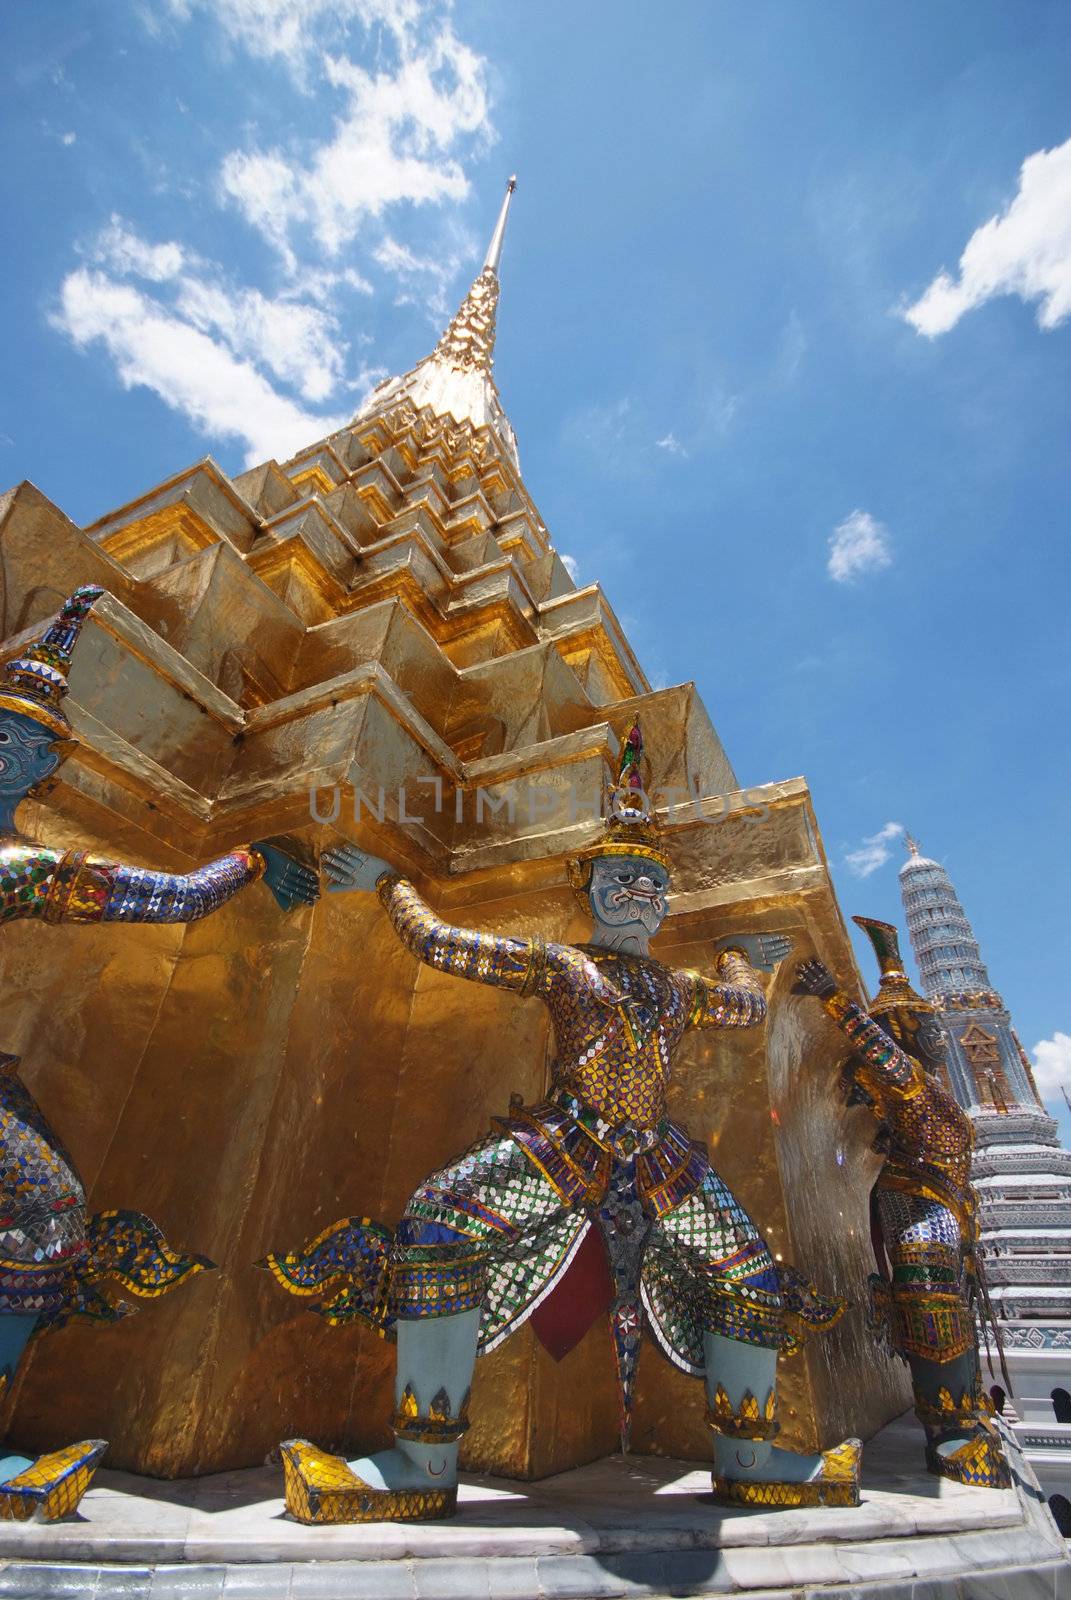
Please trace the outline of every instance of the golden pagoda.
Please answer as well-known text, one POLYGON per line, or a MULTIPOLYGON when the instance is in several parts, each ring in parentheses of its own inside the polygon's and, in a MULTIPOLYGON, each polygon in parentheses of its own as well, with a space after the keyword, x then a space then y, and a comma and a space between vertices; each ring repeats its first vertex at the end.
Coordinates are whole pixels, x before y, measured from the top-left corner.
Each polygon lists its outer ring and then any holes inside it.
MULTIPOLYGON (((808 1450, 875 1429, 908 1404, 905 1380, 872 1346, 862 1318, 871 1253, 867 1197, 881 1159, 868 1150, 873 1126, 841 1103, 837 1030, 791 991, 796 960, 816 953, 854 993, 860 987, 805 781, 795 778, 742 792, 694 683, 653 691, 601 587, 571 581, 521 475, 516 443, 493 377, 495 318, 511 180, 484 266, 431 355, 374 391, 350 424, 284 462, 268 461, 232 479, 207 457, 82 529, 27 481, 0 497, 4 657, 15 656, 79 583, 104 586, 74 657, 68 706, 80 743, 54 791, 22 821, 35 838, 179 871, 249 839, 285 834, 309 862, 342 837, 399 863, 436 909, 478 927, 574 940, 585 932, 565 863, 600 831, 595 809, 624 734, 641 717, 660 823, 675 863, 675 897, 655 952, 672 965, 712 970, 712 941, 732 932, 787 931, 795 948, 773 977, 765 1027, 689 1038, 670 1110, 707 1143, 718 1168, 783 1257, 854 1305, 835 1331, 784 1364, 785 1443, 808 1450)), ((333 896, 280 920, 267 896, 245 895, 204 923, 155 927, 10 925, 4 932, 2 1049, 21 1054, 23 1077, 74 1155, 96 1210, 133 1191, 164 1227, 220 1264, 176 1298, 93 1335, 75 1325, 39 1341, 11 1404, 8 1435, 39 1450, 80 1435, 111 1439, 110 1464, 172 1477, 253 1464, 295 1432, 351 1454, 386 1443, 390 1352, 366 1329, 327 1327, 253 1266, 281 1238, 310 1237, 346 1212, 394 1222, 417 1180, 483 1134, 512 1091, 531 1102, 545 1086, 549 1037, 543 1011, 422 967, 399 946, 374 896, 333 896)), ((613 1451, 619 1424, 610 1342, 602 1321, 558 1364, 527 1327, 478 1365, 464 1464, 519 1477, 541 1476, 613 1451)), ((639 1372, 632 1449, 709 1460, 703 1391, 647 1348, 639 1372)))

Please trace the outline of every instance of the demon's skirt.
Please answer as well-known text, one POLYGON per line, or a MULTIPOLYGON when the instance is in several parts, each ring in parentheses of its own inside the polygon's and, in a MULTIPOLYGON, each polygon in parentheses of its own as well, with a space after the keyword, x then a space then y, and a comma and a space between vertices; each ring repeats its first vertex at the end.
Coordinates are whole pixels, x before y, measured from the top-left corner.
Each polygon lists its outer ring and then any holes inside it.
POLYGON ((397 1322, 448 1315, 481 1307, 480 1350, 488 1352, 532 1316, 537 1334, 556 1357, 567 1353, 601 1312, 609 1315, 619 1379, 626 1437, 639 1344, 645 1324, 670 1362, 697 1378, 705 1374, 704 1335, 710 1333, 777 1350, 794 1351, 808 1334, 834 1323, 844 1303, 820 1296, 793 1271, 775 1264, 754 1223, 711 1166, 704 1150, 666 1120, 645 1133, 596 1139, 576 1114, 584 1109, 561 1098, 502 1118, 501 1129, 419 1185, 394 1235, 366 1219, 343 1219, 299 1252, 267 1258, 278 1280, 334 1323, 362 1317, 390 1333, 397 1322))

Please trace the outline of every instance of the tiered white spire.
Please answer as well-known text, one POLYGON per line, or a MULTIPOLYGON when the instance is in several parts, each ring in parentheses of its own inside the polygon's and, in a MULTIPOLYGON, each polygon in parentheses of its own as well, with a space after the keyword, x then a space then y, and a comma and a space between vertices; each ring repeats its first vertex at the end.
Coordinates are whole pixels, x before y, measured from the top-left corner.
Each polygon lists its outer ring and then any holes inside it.
POLYGON ((990 980, 972 929, 947 872, 935 861, 921 855, 917 842, 908 834, 905 841, 910 855, 900 871, 901 888, 909 930, 925 995, 932 1000, 943 994, 969 990, 990 989, 990 980))

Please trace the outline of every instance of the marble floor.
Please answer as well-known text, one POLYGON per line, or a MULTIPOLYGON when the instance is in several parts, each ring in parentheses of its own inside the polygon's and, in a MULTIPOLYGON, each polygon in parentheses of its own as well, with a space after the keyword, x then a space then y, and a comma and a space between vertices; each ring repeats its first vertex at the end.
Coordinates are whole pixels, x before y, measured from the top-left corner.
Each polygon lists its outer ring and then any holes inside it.
POLYGON ((1071 1600, 1071 1571, 1064 1546, 1020 1457, 1015 1488, 1002 1492, 970 1489, 933 1478, 922 1470, 921 1435, 911 1418, 892 1423, 866 1447, 862 1504, 858 1508, 765 1512, 720 1509, 709 1496, 709 1475, 690 1464, 643 1457, 615 1457, 533 1484, 471 1478, 462 1485, 458 1518, 435 1524, 306 1528, 284 1516, 279 1468, 256 1469, 169 1483, 101 1470, 76 1519, 60 1525, 0 1525, 0 1597, 106 1596, 331 1600, 341 1595, 383 1600, 600 1600, 616 1597, 745 1593, 752 1596, 863 1595, 898 1600, 1071 1600))

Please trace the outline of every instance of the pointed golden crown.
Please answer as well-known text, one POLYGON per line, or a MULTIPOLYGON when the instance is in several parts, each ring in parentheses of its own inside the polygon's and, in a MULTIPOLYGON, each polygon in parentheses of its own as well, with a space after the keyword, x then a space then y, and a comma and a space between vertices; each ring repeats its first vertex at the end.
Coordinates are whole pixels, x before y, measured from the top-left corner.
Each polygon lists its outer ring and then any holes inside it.
POLYGON ((39 639, 23 655, 4 664, 0 690, 0 707, 29 717, 61 738, 70 739, 73 731, 60 703, 69 692, 68 676, 74 648, 86 618, 94 603, 105 591, 98 585, 85 585, 76 590, 65 602, 56 619, 39 639))
POLYGON ((892 924, 855 915, 852 920, 867 934, 879 962, 880 982, 878 991, 869 1004, 868 1009, 871 1015, 879 1015, 904 1008, 917 1013, 934 1011, 933 1005, 916 992, 908 979, 899 947, 898 931, 892 924))
POLYGON ((652 814, 644 785, 643 770, 646 763, 641 729, 637 721, 623 742, 617 778, 607 789, 608 817, 603 837, 582 851, 568 863, 569 878, 574 889, 585 902, 591 861, 603 857, 638 857, 656 862, 670 873, 671 860, 659 827, 652 814))

